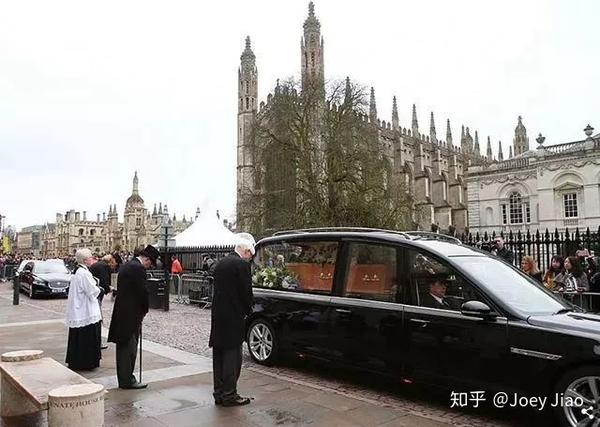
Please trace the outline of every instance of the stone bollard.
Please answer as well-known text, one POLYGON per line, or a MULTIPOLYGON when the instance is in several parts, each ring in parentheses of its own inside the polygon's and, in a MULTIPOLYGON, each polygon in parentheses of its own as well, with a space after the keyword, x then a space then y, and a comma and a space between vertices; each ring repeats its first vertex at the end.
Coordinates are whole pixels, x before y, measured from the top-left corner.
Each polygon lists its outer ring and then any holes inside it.
POLYGON ((102 427, 104 424, 104 386, 99 384, 91 384, 67 385, 51 390, 48 395, 48 427, 78 427, 82 426, 91 427, 102 427))
MULTIPOLYGON (((17 392, 11 382, 2 375, 0 383, 0 395, 2 396, 0 400, 0 416, 14 416, 27 414, 39 411, 31 402, 22 398, 21 394, 17 392)), ((23 350, 3 353, 0 359, 3 362, 19 362, 40 359, 43 354, 43 350, 23 350)))
POLYGON ((43 350, 19 350, 21 351, 16 351, 4 353, 1 356, 1 362, 18 362, 34 360, 39 359, 43 356, 43 350))

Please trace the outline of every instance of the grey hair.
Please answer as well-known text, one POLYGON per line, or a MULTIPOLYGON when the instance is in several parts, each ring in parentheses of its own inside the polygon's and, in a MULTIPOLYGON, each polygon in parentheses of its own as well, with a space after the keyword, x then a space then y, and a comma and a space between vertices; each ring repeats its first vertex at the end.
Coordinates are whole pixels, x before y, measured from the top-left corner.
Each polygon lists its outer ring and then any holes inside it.
POLYGON ((251 234, 247 233, 237 233, 235 236, 237 241, 234 250, 239 254, 246 250, 250 250, 253 256, 255 253, 255 239, 251 234))
POLYGON ((107 254, 102 257, 102 259, 103 261, 108 263, 113 257, 111 254, 107 254))
POLYGON ((76 261, 79 265, 83 263, 85 259, 92 257, 92 253, 90 249, 86 248, 81 248, 76 251, 75 256, 76 261))
POLYGON ((249 242, 241 242, 235 245, 235 252, 240 253, 246 250, 250 250, 253 256, 255 253, 255 249, 253 244, 249 242))

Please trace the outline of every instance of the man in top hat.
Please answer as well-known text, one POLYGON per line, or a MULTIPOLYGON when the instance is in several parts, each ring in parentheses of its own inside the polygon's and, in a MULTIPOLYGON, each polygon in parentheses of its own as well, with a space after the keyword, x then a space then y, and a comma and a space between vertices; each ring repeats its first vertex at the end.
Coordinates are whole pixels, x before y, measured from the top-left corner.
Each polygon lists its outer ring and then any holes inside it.
POLYGON ((146 384, 139 383, 133 374, 137 352, 137 348, 142 321, 149 308, 148 293, 146 287, 146 269, 156 264, 159 254, 157 249, 149 245, 140 252, 138 256, 125 263, 120 269, 117 280, 117 293, 114 305, 109 332, 108 341, 116 343, 116 363, 119 388, 128 389, 136 389, 147 388, 146 384))
POLYGON ((213 367, 214 397, 216 405, 229 406, 245 405, 251 402, 249 398, 239 396, 237 392, 237 384, 240 374, 242 362, 242 344, 245 339, 245 318, 251 313, 253 296, 252 291, 250 262, 255 252, 255 242, 253 237, 247 233, 240 233, 236 235, 237 241, 235 252, 230 254, 219 261, 214 270, 214 287, 211 316, 211 327, 209 345, 213 350, 213 367))
POLYGON ((424 295, 421 299, 421 306, 440 309, 451 310, 452 308, 450 303, 446 298, 446 294, 448 283, 448 276, 444 274, 436 274, 431 277, 431 281, 429 285, 429 293, 424 295))

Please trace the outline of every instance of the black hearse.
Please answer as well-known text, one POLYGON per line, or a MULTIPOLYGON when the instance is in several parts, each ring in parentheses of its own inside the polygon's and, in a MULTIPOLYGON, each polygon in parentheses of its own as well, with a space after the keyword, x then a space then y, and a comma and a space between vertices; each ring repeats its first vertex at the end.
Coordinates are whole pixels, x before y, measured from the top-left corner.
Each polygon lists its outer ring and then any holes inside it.
POLYGON ((550 292, 515 268, 485 252, 462 245, 455 239, 432 233, 408 233, 371 229, 311 229, 277 233, 259 242, 253 264, 254 309, 247 322, 247 343, 252 359, 261 364, 273 364, 281 354, 289 352, 394 376, 400 380, 408 380, 447 386, 453 389, 500 391, 526 397, 546 396, 548 405, 561 398, 562 405, 554 408, 562 423, 573 426, 593 416, 600 418, 600 316, 586 313, 550 292))

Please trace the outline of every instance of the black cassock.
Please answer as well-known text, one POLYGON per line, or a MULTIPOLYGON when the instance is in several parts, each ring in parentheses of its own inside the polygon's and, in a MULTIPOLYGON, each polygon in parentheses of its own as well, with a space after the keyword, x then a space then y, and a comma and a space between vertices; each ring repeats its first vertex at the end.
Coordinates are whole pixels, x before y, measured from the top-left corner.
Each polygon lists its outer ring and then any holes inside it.
POLYGON ((120 268, 117 281, 117 293, 115 301, 109 330, 108 341, 117 344, 116 360, 117 366, 117 373, 120 386, 127 386, 136 382, 133 372, 135 364, 137 344, 142 321, 148 310, 148 292, 146 288, 146 271, 138 259, 134 258, 120 268))
POLYGON ((223 400, 235 399, 237 392, 237 381, 239 377, 241 366, 242 344, 245 339, 245 317, 251 313, 253 296, 252 292, 250 264, 244 260, 236 253, 232 253, 219 261, 214 270, 214 287, 211 316, 211 328, 209 346, 213 348, 213 362, 214 396, 216 400, 223 400))

